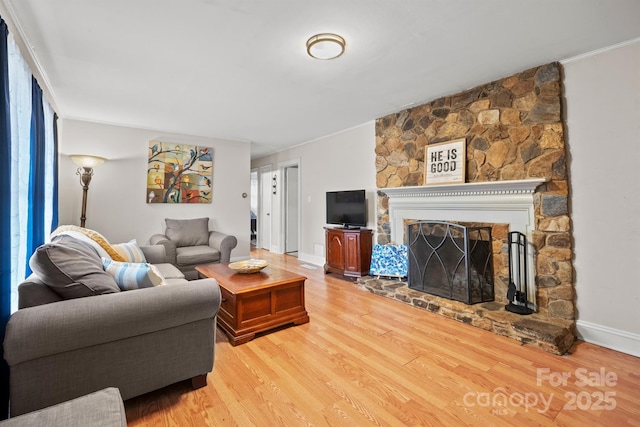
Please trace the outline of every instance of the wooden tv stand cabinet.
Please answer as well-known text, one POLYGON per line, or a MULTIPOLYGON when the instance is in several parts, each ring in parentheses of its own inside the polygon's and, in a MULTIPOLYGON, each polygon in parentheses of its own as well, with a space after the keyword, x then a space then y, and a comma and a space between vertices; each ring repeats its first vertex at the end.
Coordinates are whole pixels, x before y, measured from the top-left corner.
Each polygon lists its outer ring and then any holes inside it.
POLYGON ((325 238, 326 260, 324 267, 325 274, 330 272, 340 274, 347 277, 361 277, 369 274, 372 251, 372 230, 361 228, 337 228, 325 227, 325 238))

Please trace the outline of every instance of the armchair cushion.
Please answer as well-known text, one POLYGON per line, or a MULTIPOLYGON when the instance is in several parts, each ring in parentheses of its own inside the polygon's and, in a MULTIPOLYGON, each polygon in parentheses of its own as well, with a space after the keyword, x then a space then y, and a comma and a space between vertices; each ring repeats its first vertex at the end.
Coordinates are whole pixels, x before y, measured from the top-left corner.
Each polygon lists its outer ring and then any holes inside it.
POLYGON ((208 229, 209 217, 203 218, 181 220, 165 218, 166 228, 165 235, 178 247, 206 245, 208 244, 209 231, 208 229))
POLYGON ((106 272, 112 275, 121 290, 130 290, 156 286, 164 284, 163 278, 160 273, 153 265, 144 263, 117 262, 103 257, 103 266, 106 272))
POLYGON ((44 283, 50 287, 64 299, 69 299, 111 293, 118 293, 120 289, 112 276, 103 270, 102 261, 92 247, 81 241, 68 236, 63 235, 56 238, 53 242, 40 246, 34 253, 29 262, 30 267, 44 283))
POLYGON ((177 248, 177 257, 176 257, 178 266, 204 264, 217 262, 220 258, 220 251, 217 250, 207 245, 203 246, 194 246, 177 248))

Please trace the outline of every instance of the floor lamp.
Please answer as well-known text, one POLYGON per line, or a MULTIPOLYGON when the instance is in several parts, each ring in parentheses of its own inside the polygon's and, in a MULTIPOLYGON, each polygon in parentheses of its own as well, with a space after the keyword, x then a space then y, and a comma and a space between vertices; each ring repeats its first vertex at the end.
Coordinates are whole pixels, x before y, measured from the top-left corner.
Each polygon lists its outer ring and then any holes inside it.
POLYGON ((93 174, 93 169, 106 161, 106 158, 88 155, 70 155, 70 157, 75 164, 79 166, 76 173, 80 178, 80 182, 83 190, 82 207, 80 226, 85 228, 86 216, 87 193, 93 174))

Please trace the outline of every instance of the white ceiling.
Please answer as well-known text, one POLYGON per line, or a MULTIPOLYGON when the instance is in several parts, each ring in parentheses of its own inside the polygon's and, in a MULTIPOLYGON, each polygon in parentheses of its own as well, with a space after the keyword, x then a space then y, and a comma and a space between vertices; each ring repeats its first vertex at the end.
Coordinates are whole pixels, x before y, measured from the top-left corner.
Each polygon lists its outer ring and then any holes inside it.
POLYGON ((393 112, 451 94, 543 64, 564 59, 640 37, 640 0, 324 0, 317 2, 298 0, 2 0, 19 32, 30 47, 61 117, 233 140, 251 142, 252 159, 356 126, 393 112), (305 41, 319 32, 336 32, 347 40, 347 52, 335 61, 318 61, 306 56, 305 41))

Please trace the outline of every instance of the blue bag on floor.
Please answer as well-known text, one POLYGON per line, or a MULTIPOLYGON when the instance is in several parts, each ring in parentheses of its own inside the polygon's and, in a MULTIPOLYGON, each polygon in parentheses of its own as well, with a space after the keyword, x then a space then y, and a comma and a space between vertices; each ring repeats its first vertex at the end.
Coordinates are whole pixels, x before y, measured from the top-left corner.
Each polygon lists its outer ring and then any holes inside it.
POLYGON ((407 246, 400 244, 375 244, 373 248, 370 269, 370 276, 381 276, 403 278, 407 276, 408 264, 407 246))

